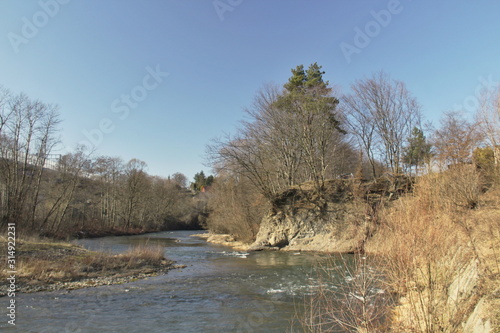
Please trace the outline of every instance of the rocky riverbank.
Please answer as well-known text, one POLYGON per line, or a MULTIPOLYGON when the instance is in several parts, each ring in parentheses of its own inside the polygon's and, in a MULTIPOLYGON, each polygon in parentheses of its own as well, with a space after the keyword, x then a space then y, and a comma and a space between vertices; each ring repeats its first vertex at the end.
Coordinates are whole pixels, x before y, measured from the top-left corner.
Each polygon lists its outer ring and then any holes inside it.
MULTIPOLYGON (((147 269, 142 272, 130 272, 125 276, 116 275, 114 276, 106 276, 80 279, 76 281, 69 281, 65 282, 59 281, 55 281, 47 284, 36 281, 22 281, 17 286, 17 291, 23 293, 30 293, 44 291, 71 290, 108 285, 120 284, 132 282, 137 280, 160 275, 167 273, 170 269, 181 268, 185 266, 179 266, 173 265, 168 267, 159 267, 155 269, 147 269)), ((0 296, 5 296, 7 292, 3 291, 0 291, 0 296)))
POLYGON ((500 326, 499 242, 500 200, 500 187, 487 188, 475 177, 466 178, 467 173, 474 175, 474 170, 463 168, 439 174, 431 174, 421 177, 415 186, 414 181, 407 177, 383 178, 364 183, 353 180, 331 180, 325 184, 327 191, 323 202, 314 201, 314 192, 308 192, 307 184, 290 188, 276 197, 269 212, 263 217, 255 242, 249 246, 237 244, 231 235, 206 235, 208 241, 247 250, 313 251, 342 253, 372 253, 384 258, 384 268, 389 290, 401 297, 392 308, 391 326, 395 332, 448 331, 472 333, 497 332, 500 326))
MULTIPOLYGON (((90 251, 73 244, 57 242, 36 240, 37 241, 17 241, 16 256, 16 271, 15 278, 16 292, 28 293, 33 292, 64 289, 69 290, 106 285, 126 283, 141 279, 166 273, 170 270, 185 267, 163 257, 163 248, 158 248, 143 246, 132 249, 126 253, 115 255, 107 253, 90 251)), ((7 279, 7 270, 3 270, 0 275, 3 280, 7 279)), ((5 296, 8 289, 1 289, 0 296, 5 296)), ((2 259, 2 267, 6 267, 5 259, 2 259)), ((0 240, 1 246, 5 247, 6 243, 0 240)))
POLYGON ((217 244, 230 247, 238 251, 245 251, 249 249, 250 245, 236 240, 233 235, 225 234, 203 233, 199 234, 192 235, 192 237, 197 237, 205 239, 209 243, 217 244))

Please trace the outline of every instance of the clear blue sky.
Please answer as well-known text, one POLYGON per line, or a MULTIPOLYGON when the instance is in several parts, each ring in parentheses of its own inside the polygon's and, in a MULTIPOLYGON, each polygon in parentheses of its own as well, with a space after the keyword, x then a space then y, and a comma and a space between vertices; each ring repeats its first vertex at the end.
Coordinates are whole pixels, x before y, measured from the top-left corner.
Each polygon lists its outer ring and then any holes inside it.
POLYGON ((138 158, 148 163, 150 173, 164 176, 181 171, 191 178, 199 170, 211 171, 202 164, 205 146, 212 138, 234 132, 244 115, 243 108, 250 104, 256 91, 266 82, 284 83, 295 65, 318 62, 326 72, 326 78, 345 92, 354 81, 381 69, 405 83, 421 104, 426 118, 436 123, 441 113, 462 106, 470 113, 481 77, 500 82, 500 2, 496 0, 415 1, 297 0, 151 0, 147 1, 131 0, 0 0, 0 84, 14 92, 24 92, 31 97, 59 105, 62 122, 62 152, 73 150, 77 143, 87 139, 84 133, 93 133, 98 155, 120 156, 125 160, 138 158), (368 41, 359 36, 358 30, 369 32, 368 41), (102 141, 95 131, 102 124, 102 141), (372 15, 380 12, 379 23, 372 15), (127 101, 125 95, 135 96, 127 101), (149 72, 160 72, 152 76, 149 72))

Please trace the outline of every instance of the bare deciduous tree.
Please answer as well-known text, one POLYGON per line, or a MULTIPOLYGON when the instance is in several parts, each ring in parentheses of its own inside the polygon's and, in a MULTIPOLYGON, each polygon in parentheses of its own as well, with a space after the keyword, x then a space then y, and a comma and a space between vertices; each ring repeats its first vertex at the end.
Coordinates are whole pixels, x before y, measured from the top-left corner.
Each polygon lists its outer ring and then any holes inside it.
POLYGON ((60 121, 58 115, 56 106, 47 104, 31 99, 23 94, 12 96, 8 91, 4 90, 0 94, 0 155, 1 183, 3 183, 2 208, 2 219, 3 223, 24 221, 34 227, 39 198, 40 186, 44 171, 44 167, 48 156, 58 141, 55 132, 60 121))
POLYGON ((412 129, 420 123, 421 114, 418 102, 410 93, 403 82, 391 79, 387 74, 380 72, 367 79, 358 81, 351 86, 352 93, 343 97, 343 109, 346 114, 348 130, 356 136, 360 146, 366 153, 372 167, 373 176, 376 176, 376 159, 383 160, 392 173, 396 174, 401 173, 403 148, 405 141, 410 135, 412 129))
POLYGON ((227 171, 247 177, 259 190, 264 196, 270 199, 285 188, 297 184, 298 173, 302 157, 302 152, 299 146, 296 133, 297 129, 291 116, 283 112, 274 106, 279 96, 279 87, 268 85, 258 93, 251 108, 246 110, 251 120, 243 122, 243 127, 235 137, 227 137, 223 140, 215 141, 213 145, 208 147, 213 166, 218 172, 227 171))
POLYGON ((494 155, 494 162, 497 169, 499 168, 500 164, 500 86, 495 89, 488 89, 483 91, 480 100, 479 108, 476 114, 476 120, 488 144, 492 147, 494 155))
POLYGON ((481 137, 476 125, 464 118, 463 115, 457 112, 446 112, 441 119, 439 128, 434 131, 433 144, 436 150, 436 156, 442 166, 467 163, 471 162, 472 151, 480 141, 481 137))
POLYGON ((146 210, 145 209, 148 196, 146 192, 150 189, 150 180, 147 176, 145 170, 147 166, 145 162, 137 159, 132 159, 125 165, 124 172, 123 197, 123 216, 125 228, 130 228, 134 223, 136 227, 144 223, 146 210))
POLYGON ((88 157, 82 147, 79 147, 75 153, 70 153, 62 156, 59 162, 57 173, 47 179, 44 188, 44 198, 43 203, 45 209, 41 218, 38 228, 40 234, 58 234, 74 197, 77 187, 80 183, 84 172, 89 169, 90 165, 88 157))
POLYGON ((182 188, 187 188, 188 183, 188 179, 183 173, 177 172, 171 176, 171 180, 176 184, 182 188))
POLYGON ((336 112, 337 99, 332 96, 332 90, 322 78, 323 73, 320 66, 313 63, 306 72, 302 65, 291 71, 293 75, 283 89, 269 85, 259 92, 250 108, 246 110, 250 120, 243 122, 242 128, 237 135, 220 140, 208 148, 213 167, 219 171, 228 170, 235 174, 247 177, 270 202, 276 194, 291 186, 297 185, 310 180, 316 192, 315 198, 321 198, 324 191, 324 184, 327 177, 333 177, 345 170, 342 163, 336 163, 339 159, 352 152, 348 143, 344 138, 336 112))
POLYGON ((117 157, 99 156, 94 162, 93 167, 93 173, 97 175, 102 185, 102 189, 100 201, 100 217, 105 224, 109 227, 113 227, 117 224, 118 200, 118 192, 117 188, 119 177, 123 169, 123 161, 117 157))
POLYGON ((245 134, 250 137, 259 139, 262 143, 261 149, 262 153, 266 155, 274 161, 278 180, 282 180, 284 186, 291 186, 296 184, 300 165, 303 159, 303 154, 297 139, 299 136, 295 118, 293 114, 283 112, 276 105, 281 93, 279 87, 268 85, 258 93, 252 108, 246 109, 247 113, 253 121, 244 123, 246 129, 245 134))

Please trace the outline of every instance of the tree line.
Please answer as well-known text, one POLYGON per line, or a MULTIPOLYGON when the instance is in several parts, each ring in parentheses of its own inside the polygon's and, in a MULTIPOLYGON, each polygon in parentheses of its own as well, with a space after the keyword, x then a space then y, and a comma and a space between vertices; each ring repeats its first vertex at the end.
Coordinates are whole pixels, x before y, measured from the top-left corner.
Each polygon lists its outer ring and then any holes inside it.
POLYGON ((312 187, 315 191, 308 191, 310 201, 320 207, 324 206, 325 181, 329 179, 354 177, 360 180, 367 180, 386 175, 415 175, 434 170, 444 170, 453 165, 462 164, 472 164, 498 173, 500 162, 500 125, 499 90, 484 90, 480 105, 473 120, 468 120, 461 112, 445 112, 437 129, 424 121, 420 104, 402 81, 392 79, 387 73, 379 72, 353 83, 348 93, 340 94, 322 77, 325 73, 317 63, 313 63, 306 69, 302 64, 291 70, 292 75, 284 85, 266 85, 257 93, 252 104, 246 110, 247 120, 243 121, 236 134, 216 139, 207 147, 209 162, 217 174, 210 207, 209 227, 220 231, 239 233, 240 237, 250 240, 255 234, 263 214, 262 206, 271 206, 276 195, 291 187, 312 187), (247 225, 246 232, 241 232, 241 225, 247 225), (238 204, 234 204, 235 198, 239 198, 238 204))
POLYGON ((32 99, 24 94, 14 94, 4 88, 0 88, 0 214, 2 226, 15 222, 19 230, 45 235, 64 237, 79 234, 97 234, 109 232, 153 231, 176 228, 196 228, 202 222, 205 200, 194 195, 208 182, 203 173, 197 175, 190 191, 187 177, 181 173, 176 173, 167 178, 148 175, 146 163, 137 159, 126 162, 117 157, 104 156, 92 157, 81 148, 59 157, 51 168, 47 167, 51 154, 57 146, 60 121, 57 106, 32 99))
POLYGON ((14 94, 0 87, 0 213, 2 225, 17 223, 20 227, 40 234, 59 235, 85 230, 156 230, 168 228, 188 228, 203 224, 209 212, 208 227, 213 230, 232 233, 249 241, 256 235, 262 217, 278 194, 292 187, 307 187, 310 202, 320 208, 325 206, 326 180, 338 178, 372 179, 389 174, 414 175, 436 169, 443 170, 456 164, 473 164, 493 181, 497 181, 500 162, 500 94, 498 88, 484 90, 474 119, 470 120, 459 112, 444 112, 437 129, 425 123, 417 100, 401 81, 392 79, 387 73, 379 72, 352 84, 348 93, 340 95, 324 77, 325 71, 315 62, 307 68, 301 65, 294 68, 288 81, 282 85, 266 85, 257 93, 252 104, 245 110, 247 117, 235 134, 214 140, 207 148, 210 163, 217 176, 207 176, 202 172, 196 174, 192 183, 181 173, 165 178, 148 175, 146 162, 135 159, 125 162, 116 157, 102 156, 93 158, 81 148, 58 158, 56 170, 47 168, 50 155, 57 147, 60 122, 57 106, 32 99, 24 94, 14 94))

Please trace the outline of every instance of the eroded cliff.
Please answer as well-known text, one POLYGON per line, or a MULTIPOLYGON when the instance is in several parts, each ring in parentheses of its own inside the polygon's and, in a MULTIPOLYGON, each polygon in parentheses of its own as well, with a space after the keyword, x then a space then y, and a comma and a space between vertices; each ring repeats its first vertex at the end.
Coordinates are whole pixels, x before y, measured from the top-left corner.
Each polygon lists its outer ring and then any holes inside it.
POLYGON ((378 222, 377 210, 386 203, 398 197, 411 189, 412 183, 411 179, 406 177, 388 177, 369 182, 362 182, 352 179, 339 179, 326 181, 322 196, 317 195, 311 185, 307 184, 291 188, 274 199, 273 207, 263 219, 256 240, 249 249, 255 249, 272 248, 296 251, 300 250, 330 252, 353 252, 364 251, 364 244, 376 231, 378 222))

